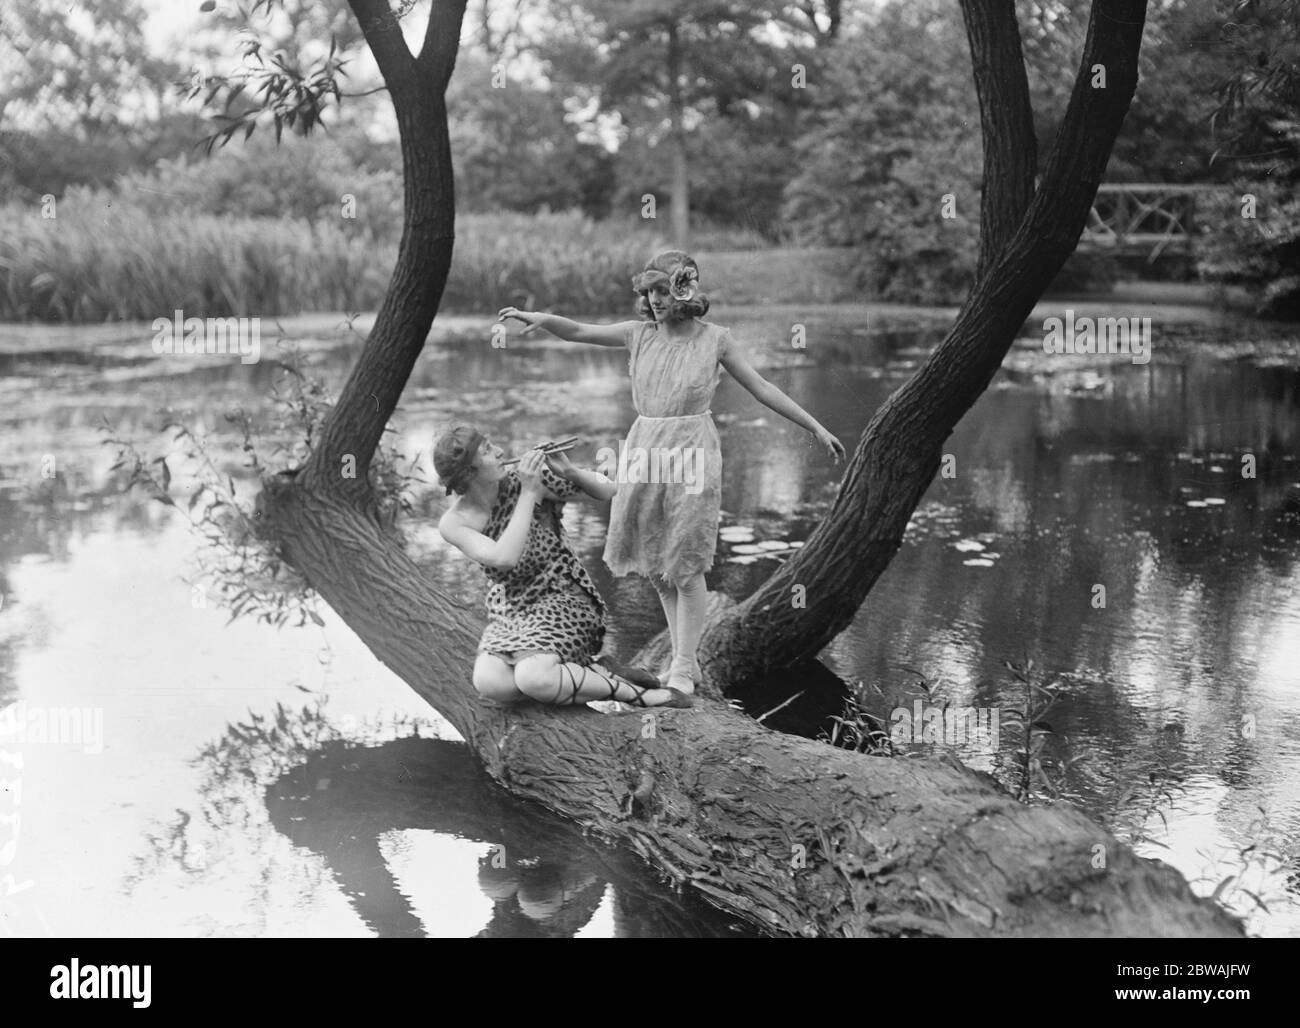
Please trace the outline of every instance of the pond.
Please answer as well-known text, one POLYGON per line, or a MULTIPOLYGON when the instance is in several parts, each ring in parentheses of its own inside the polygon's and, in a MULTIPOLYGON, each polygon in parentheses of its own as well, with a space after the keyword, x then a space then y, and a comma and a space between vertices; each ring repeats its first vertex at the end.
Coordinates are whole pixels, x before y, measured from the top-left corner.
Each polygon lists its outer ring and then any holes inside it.
MULTIPOLYGON (((0 336, 0 676, 0 754, 12 818, 0 843, 4 931, 17 935, 325 935, 692 936, 748 934, 726 916, 660 885, 645 865, 503 795, 479 771, 453 732, 324 608, 322 626, 278 629, 229 616, 194 589, 196 539, 176 511, 123 490, 100 421, 150 455, 167 455, 182 498, 188 473, 178 445, 157 431, 169 406, 208 436, 216 463, 252 492, 228 410, 247 410, 267 447, 288 440, 266 397, 283 375, 263 328, 264 361, 153 355, 145 325, 64 329, 6 326, 0 336)), ((1295 339, 1203 312, 1155 308, 1152 361, 1047 355, 1032 327, 947 444, 948 473, 932 482, 897 556, 852 623, 821 656, 872 715, 955 705, 1003 712, 1000 742, 956 753, 1016 788, 1024 773, 1024 744, 1007 712, 1024 703, 1025 685, 1007 665, 1033 662, 1035 737, 1032 792, 1074 802, 1145 854, 1173 862, 1205 895, 1220 889, 1257 934, 1300 936, 1300 364, 1295 339)), ((576 433, 579 461, 617 443, 633 417, 623 353, 515 337, 494 349, 486 325, 458 321, 437 330, 411 378, 390 439, 425 470, 407 526, 412 552, 443 589, 480 596, 481 576, 442 544, 434 527, 445 502, 427 465, 432 435, 455 419, 471 419, 509 448, 576 433)), ((767 375, 851 446, 876 409, 943 335, 943 318, 922 312, 829 308, 721 311, 767 375)), ((743 598, 806 539, 832 502, 839 473, 809 439, 725 379, 714 404, 724 452, 723 539, 709 588, 743 598)), ((644 581, 611 579, 599 560, 608 508, 570 503, 564 520, 615 613, 611 647, 627 657, 662 628, 657 601, 644 581)), ((360 343, 321 317, 287 321, 306 369, 337 385, 360 343)), ((926 753, 937 744, 897 740, 899 752, 926 753)))

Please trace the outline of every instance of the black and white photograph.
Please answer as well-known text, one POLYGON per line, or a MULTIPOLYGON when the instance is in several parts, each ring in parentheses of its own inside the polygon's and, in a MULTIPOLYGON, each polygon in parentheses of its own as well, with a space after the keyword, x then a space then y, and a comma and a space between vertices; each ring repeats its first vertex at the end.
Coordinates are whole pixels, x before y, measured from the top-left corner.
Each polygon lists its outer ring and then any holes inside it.
MULTIPOLYGON (((1187 964, 1192 948, 1124 951, 1079 976, 1111 1003, 1250 1001, 1253 940, 1300 938, 1300 1, 1239 0, 6 0, 0 11, 0 936, 21 940, 702 939, 1234 939, 1228 964, 1187 964)), ((162 1009, 163 966, 66 947, 25 984, 41 996, 162 1009)))

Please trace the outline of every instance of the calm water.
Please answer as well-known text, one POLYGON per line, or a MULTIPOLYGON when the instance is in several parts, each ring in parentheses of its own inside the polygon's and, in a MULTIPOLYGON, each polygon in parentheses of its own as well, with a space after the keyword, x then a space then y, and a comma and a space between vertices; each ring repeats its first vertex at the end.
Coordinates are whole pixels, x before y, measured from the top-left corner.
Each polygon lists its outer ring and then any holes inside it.
MULTIPOLYGON (((179 497, 188 483, 180 448, 157 433, 162 407, 185 409, 241 483, 239 446, 222 414, 237 405, 257 417, 269 442, 281 437, 265 396, 282 375, 270 360, 249 368, 217 358, 152 358, 147 329, 27 330, 0 332, 0 699, 25 727, 0 736, 11 823, 0 822, 0 927, 14 935, 737 935, 728 918, 665 890, 638 861, 588 843, 573 828, 514 803, 484 779, 452 732, 326 610, 323 627, 275 630, 193 603, 195 538, 174 511, 121 491, 96 425, 104 418, 151 456, 170 453, 179 497), (37 724, 53 712, 68 719, 42 743, 37 724)), ((949 441, 956 476, 932 484, 900 553, 853 623, 822 657, 879 716, 919 699, 1010 709, 1022 695, 1003 663, 1031 658, 1056 700, 1041 716, 1054 729, 1041 757, 1052 786, 1148 854, 1173 862, 1206 894, 1234 874, 1225 891, 1258 934, 1300 936, 1300 360, 1220 347, 1256 330, 1236 324, 1178 324, 1156 312, 1155 360, 1143 367, 1082 357, 1046 358, 1028 338, 949 441), (1242 478, 1245 453, 1255 455, 1256 478, 1242 478)), ((509 446, 570 433, 613 447, 632 416, 621 353, 535 342, 492 350, 483 332, 431 344, 410 383, 393 441, 412 457, 452 418, 472 418, 509 446)), ((714 405, 724 449, 724 541, 710 587, 743 597, 812 530, 832 497, 837 474, 806 438, 726 380, 714 405)), ((718 319, 741 330, 768 375, 850 444, 879 404, 941 336, 941 330, 825 310, 718 319), (792 320, 808 325, 808 349, 783 347, 792 320)), ((627 656, 660 629, 657 602, 643 582, 610 580, 599 561, 606 509, 571 503, 565 519, 615 612, 613 647, 627 656)), ((448 590, 479 590, 478 574, 443 548, 434 529, 442 490, 417 487, 411 549, 448 590)), ((301 341, 310 367, 337 383, 357 345, 317 336, 301 341)), ((1018 737, 1004 722, 998 754, 958 751, 969 762, 1015 783, 1018 737)))

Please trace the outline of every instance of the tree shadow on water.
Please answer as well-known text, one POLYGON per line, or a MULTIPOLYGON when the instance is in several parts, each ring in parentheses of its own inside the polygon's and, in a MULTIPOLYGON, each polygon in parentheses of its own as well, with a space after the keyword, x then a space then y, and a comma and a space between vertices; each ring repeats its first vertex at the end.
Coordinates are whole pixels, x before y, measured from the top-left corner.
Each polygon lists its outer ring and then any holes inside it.
POLYGON ((477 937, 572 937, 590 922, 607 894, 611 893, 614 933, 618 937, 738 936, 725 917, 696 901, 687 900, 658 884, 643 863, 633 856, 590 842, 571 824, 538 812, 508 796, 480 770, 463 744, 406 737, 363 749, 343 743, 329 743, 269 786, 264 797, 272 824, 295 844, 321 855, 361 919, 380 936, 422 936, 429 933, 398 885, 381 850, 381 837, 392 831, 424 830, 492 846, 479 860, 477 886, 493 903, 492 917, 477 937))
MULTIPOLYGON (((259 934, 278 931, 266 914, 296 890, 305 897, 339 889, 368 929, 382 937, 422 937, 440 932, 440 925, 423 921, 390 864, 395 832, 427 832, 491 847, 478 861, 477 886, 492 903, 492 914, 476 937, 572 937, 589 924, 608 897, 615 937, 737 937, 755 934, 694 897, 683 897, 659 882, 639 857, 586 839, 577 826, 510 797, 485 774, 462 743, 420 737, 410 724, 343 734, 318 705, 295 712, 278 705, 273 716, 251 715, 247 723, 234 724, 197 756, 199 802, 194 810, 182 810, 147 836, 148 847, 125 882, 128 894, 166 896, 168 888, 202 888, 205 878, 234 876, 249 892, 246 907, 199 923, 195 930, 218 934, 259 934), (318 859, 304 862, 283 846, 285 839, 318 859)), ((423 869, 424 893, 457 888, 455 875, 440 876, 437 867, 423 869)))

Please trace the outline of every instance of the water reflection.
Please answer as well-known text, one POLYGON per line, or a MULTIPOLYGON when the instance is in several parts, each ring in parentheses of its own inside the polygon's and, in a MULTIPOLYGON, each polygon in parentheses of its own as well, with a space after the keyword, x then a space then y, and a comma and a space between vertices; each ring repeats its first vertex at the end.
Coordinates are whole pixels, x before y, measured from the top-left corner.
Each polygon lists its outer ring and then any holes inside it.
POLYGON ((297 845, 321 855, 366 924, 380 935, 422 935, 440 928, 414 915, 421 897, 436 908, 449 891, 443 867, 396 856, 403 849, 420 856, 419 841, 436 835, 478 844, 474 885, 491 912, 474 934, 480 937, 571 937, 586 931, 619 937, 709 937, 748 934, 697 901, 684 901, 659 885, 644 865, 616 851, 593 846, 575 827, 510 799, 483 774, 462 744, 404 739, 361 750, 340 743, 322 748, 303 765, 274 782, 265 795, 272 823, 297 845), (390 868, 406 864, 400 880, 390 868))
MULTIPOLYGON (((264 398, 280 372, 273 363, 138 361, 106 337, 88 358, 0 356, 0 701, 107 705, 108 746, 98 765, 57 751, 28 753, 23 843, 15 869, 33 880, 51 929, 65 934, 158 931, 186 934, 701 934, 728 930, 646 884, 647 871, 500 797, 453 743, 348 733, 306 739, 283 761, 231 743, 219 766, 189 765, 201 743, 302 700, 292 680, 350 714, 407 719, 428 711, 329 615, 324 630, 276 633, 191 608, 185 575, 193 544, 166 508, 119 494, 95 425, 103 418, 147 448, 163 407, 187 409, 212 433, 220 466, 243 482, 238 441, 221 416, 230 405, 246 408, 272 442, 283 440, 264 398), (85 856, 103 838, 125 839, 97 862, 85 856), (131 898, 109 900, 127 872, 131 898), (44 455, 57 457, 57 474, 41 477, 44 455)), ((1259 835, 1282 856, 1251 888, 1270 904, 1250 921, 1263 934, 1300 934, 1300 511, 1300 370, 1212 345, 1174 351, 1173 341, 1207 337, 1207 329, 1169 325, 1150 365, 1049 362, 1026 340, 948 442, 958 474, 931 484, 897 557, 851 626, 822 656, 878 715, 915 697, 915 669, 953 702, 1017 703, 1002 661, 1033 657, 1059 693, 1051 718, 1061 757, 1075 757, 1065 789, 1092 817, 1149 840, 1145 846, 1212 890, 1259 835)), ((494 350, 473 332, 429 346, 416 368, 392 437, 405 454, 428 453, 431 437, 452 418, 471 418, 512 447, 564 433, 584 436, 587 456, 617 440, 633 419, 623 355, 599 349, 538 344, 494 350)), ((835 491, 836 472, 807 439, 726 380, 715 401, 724 457, 725 539, 709 586, 739 598, 754 589, 822 517, 835 491)), ((853 314, 793 312, 730 319, 772 379, 844 439, 854 439, 882 401, 939 337, 936 329, 865 330, 853 314), (807 324, 807 349, 790 349, 784 321, 807 324)), ((660 630, 659 604, 644 582, 611 579, 599 561, 607 512, 570 504, 564 522, 617 615, 610 643, 627 656, 660 630)), ((467 596, 481 592, 481 573, 447 552, 433 527, 446 499, 430 485, 416 492, 410 550, 442 588, 467 596)), ((810 733, 842 697, 808 670, 795 675, 806 695, 768 723, 810 733)), ((337 381, 355 355, 355 342, 319 339, 305 346, 307 366, 337 381)), ((776 692, 749 701, 756 716, 781 702, 776 692)), ((74 331, 56 345, 83 354, 74 331)))
MULTIPOLYGON (((339 890, 367 932, 384 937, 454 936, 571 937, 580 934, 623 937, 737 937, 752 934, 701 903, 677 897, 634 858, 591 844, 576 827, 510 799, 481 771, 463 744, 410 735, 410 725, 340 726, 318 704, 293 711, 279 705, 271 716, 251 714, 199 754, 198 803, 151 830, 147 852, 137 859, 125 885, 129 896, 150 903, 187 878, 204 889, 231 864, 257 870, 257 887, 242 903, 258 934, 276 934, 274 924, 257 916, 287 902, 300 904, 302 918, 339 890), (285 853, 284 839, 309 857, 285 853)), ((208 917, 206 929, 225 932, 234 926, 208 917)))

